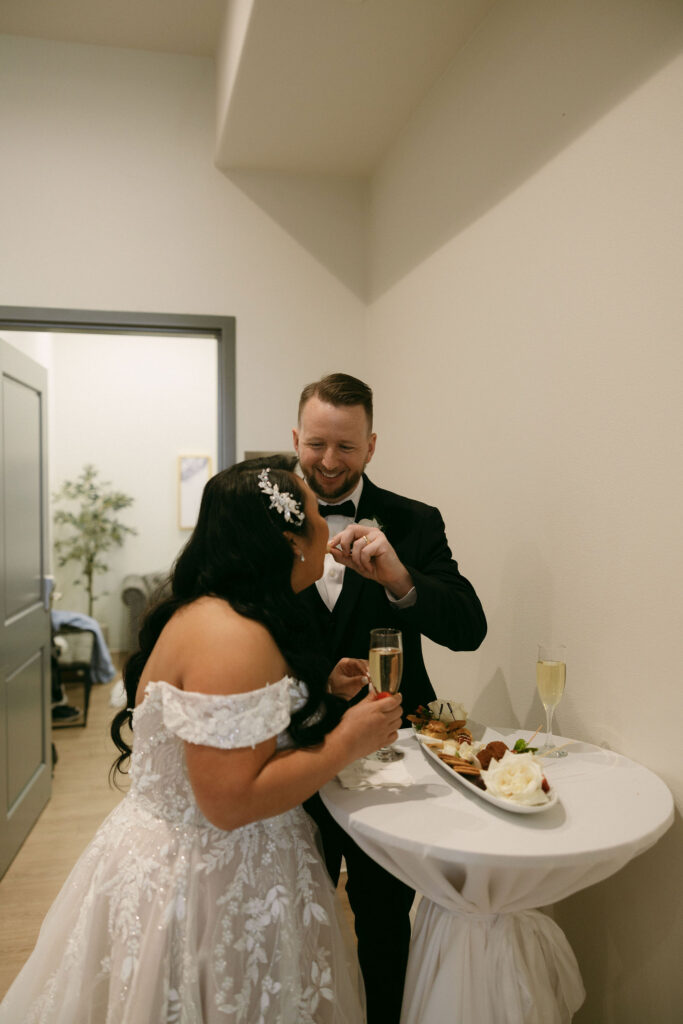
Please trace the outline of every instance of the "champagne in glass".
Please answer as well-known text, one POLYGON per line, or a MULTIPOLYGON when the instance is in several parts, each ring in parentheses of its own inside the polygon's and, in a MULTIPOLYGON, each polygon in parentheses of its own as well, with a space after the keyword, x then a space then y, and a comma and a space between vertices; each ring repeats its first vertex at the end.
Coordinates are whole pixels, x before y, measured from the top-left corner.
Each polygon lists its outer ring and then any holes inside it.
POLYGON ((369 654, 369 669, 372 685, 376 692, 388 692, 392 694, 398 692, 402 674, 403 652, 399 646, 371 648, 369 654))
POLYGON ((561 644, 556 645, 540 644, 538 648, 537 669, 537 689, 546 713, 546 741, 543 747, 539 750, 539 754, 552 757, 562 757, 567 755, 566 750, 553 750, 552 724, 553 714, 563 695, 566 677, 566 646, 561 644))
MULTIPOLYGON (((393 694, 398 692, 402 675, 403 662, 402 633, 397 629, 375 629, 370 632, 369 669, 372 687, 378 693, 386 692, 393 694)), ((405 754, 390 747, 384 747, 369 756, 373 759, 386 762, 401 760, 405 754)))

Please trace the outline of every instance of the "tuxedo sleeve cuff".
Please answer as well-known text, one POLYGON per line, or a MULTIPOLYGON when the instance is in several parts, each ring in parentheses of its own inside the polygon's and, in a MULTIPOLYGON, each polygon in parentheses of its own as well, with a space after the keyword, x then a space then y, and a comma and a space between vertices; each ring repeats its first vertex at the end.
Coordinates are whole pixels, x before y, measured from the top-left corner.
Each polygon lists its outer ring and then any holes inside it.
POLYGON ((402 598, 398 599, 393 596, 388 589, 385 588, 385 592, 388 599, 392 605, 399 609, 403 609, 411 607, 416 603, 417 597, 416 588, 413 586, 402 598))

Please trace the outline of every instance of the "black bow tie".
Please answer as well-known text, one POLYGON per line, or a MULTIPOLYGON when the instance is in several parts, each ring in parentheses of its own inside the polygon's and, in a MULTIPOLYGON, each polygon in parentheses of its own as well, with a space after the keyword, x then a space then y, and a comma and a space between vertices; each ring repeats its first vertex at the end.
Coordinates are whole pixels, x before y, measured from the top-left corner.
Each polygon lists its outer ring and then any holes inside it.
POLYGON ((325 517, 333 515, 346 516, 355 519, 356 511, 354 503, 350 500, 345 501, 335 505, 319 503, 319 511, 321 515, 325 517))

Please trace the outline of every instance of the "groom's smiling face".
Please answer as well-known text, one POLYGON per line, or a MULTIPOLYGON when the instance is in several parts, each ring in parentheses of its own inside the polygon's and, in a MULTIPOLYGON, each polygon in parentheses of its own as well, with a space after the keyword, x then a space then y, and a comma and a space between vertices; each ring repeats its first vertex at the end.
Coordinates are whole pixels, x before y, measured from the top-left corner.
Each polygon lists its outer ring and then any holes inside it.
POLYGON ((376 435, 370 432, 366 412, 362 405, 337 406, 324 402, 315 396, 308 400, 302 409, 298 428, 293 430, 294 445, 306 481, 317 496, 325 502, 337 501, 349 496, 356 486, 365 467, 371 459, 375 449, 376 435))

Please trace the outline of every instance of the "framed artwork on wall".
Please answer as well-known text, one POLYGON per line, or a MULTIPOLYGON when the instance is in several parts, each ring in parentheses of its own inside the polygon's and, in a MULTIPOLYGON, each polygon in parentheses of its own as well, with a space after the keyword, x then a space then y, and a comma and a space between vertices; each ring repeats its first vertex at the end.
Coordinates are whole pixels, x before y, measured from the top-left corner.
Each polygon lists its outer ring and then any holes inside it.
POLYGON ((211 459, 209 455, 199 454, 188 454, 178 456, 178 525, 181 530, 192 530, 196 524, 202 493, 205 486, 212 474, 211 459))

